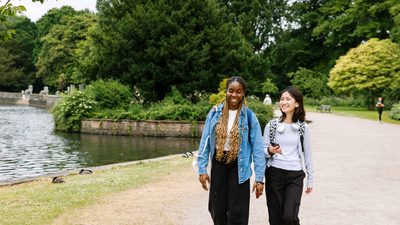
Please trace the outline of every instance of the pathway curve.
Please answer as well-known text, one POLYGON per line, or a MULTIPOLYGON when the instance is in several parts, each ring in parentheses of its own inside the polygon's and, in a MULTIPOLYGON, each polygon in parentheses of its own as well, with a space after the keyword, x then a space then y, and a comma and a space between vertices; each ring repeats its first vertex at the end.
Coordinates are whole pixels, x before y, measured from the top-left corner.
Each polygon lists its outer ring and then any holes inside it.
MULTIPOLYGON (((309 195, 303 195, 300 217, 301 223, 307 225, 398 225, 400 220, 400 125, 380 124, 376 121, 340 116, 328 113, 307 113, 308 119, 314 121, 310 124, 312 135, 312 140, 314 164, 315 169, 314 192, 309 195)), ((150 224, 196 225, 213 224, 207 211, 208 193, 203 191, 192 169, 190 159, 179 159, 188 161, 187 169, 166 176, 160 180, 142 187, 107 196, 96 204, 80 210, 72 214, 64 215, 56 220, 53 224, 150 224)), ((267 213, 265 199, 265 195, 258 200, 251 194, 250 225, 267 224, 267 213)))

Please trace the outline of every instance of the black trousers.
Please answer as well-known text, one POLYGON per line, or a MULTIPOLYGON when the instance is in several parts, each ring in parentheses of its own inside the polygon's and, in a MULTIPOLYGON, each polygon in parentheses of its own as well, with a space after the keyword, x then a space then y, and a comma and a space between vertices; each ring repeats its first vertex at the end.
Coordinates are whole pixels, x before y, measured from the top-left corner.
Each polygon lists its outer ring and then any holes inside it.
POLYGON ((382 116, 383 108, 378 108, 378 117, 379 121, 382 121, 381 116, 382 116))
POLYGON ((229 164, 227 164, 217 161, 214 156, 211 171, 211 180, 209 196, 209 211, 215 225, 247 225, 248 223, 250 198, 250 179, 240 185, 238 182, 238 169, 237 160, 229 164))
POLYGON ((266 183, 265 187, 267 200, 269 219, 270 225, 298 225, 300 224, 298 215, 303 188, 303 182, 305 175, 304 171, 290 171, 277 168, 273 167, 267 167, 266 172, 266 183))

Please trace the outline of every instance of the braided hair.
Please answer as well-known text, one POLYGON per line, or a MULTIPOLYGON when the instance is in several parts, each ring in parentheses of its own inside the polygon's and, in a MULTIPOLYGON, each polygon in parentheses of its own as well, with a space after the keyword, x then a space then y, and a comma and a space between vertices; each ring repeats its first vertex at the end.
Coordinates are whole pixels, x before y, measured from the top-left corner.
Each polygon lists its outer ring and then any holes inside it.
MULTIPOLYGON (((226 164, 231 163, 237 158, 238 154, 239 146, 241 142, 241 138, 239 134, 239 130, 238 121, 240 113, 240 108, 241 110, 243 104, 245 104, 245 99, 244 95, 240 102, 236 115, 232 129, 230 130, 229 151, 224 152, 224 147, 227 140, 228 135, 228 131, 229 109, 229 103, 225 97, 221 118, 220 118, 216 127, 216 158, 218 161, 226 163, 226 164)), ((247 86, 243 77, 235 76, 228 79, 226 83, 226 91, 227 93, 230 83, 237 82, 241 84, 243 89, 243 95, 247 86)))

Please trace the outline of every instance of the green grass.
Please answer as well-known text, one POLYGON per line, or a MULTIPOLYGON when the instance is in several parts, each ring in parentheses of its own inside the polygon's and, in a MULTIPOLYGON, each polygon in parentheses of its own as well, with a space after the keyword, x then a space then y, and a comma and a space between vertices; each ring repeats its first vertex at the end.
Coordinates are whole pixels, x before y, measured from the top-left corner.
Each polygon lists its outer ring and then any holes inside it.
MULTIPOLYGON (((362 109, 357 108, 339 107, 332 107, 331 111, 336 114, 346 116, 362 118, 377 121, 378 117, 378 115, 377 111, 362 109)), ((383 111, 382 117, 382 121, 386 123, 399 124, 400 126, 400 121, 398 120, 394 120, 389 117, 389 111, 383 111)), ((309 111, 315 112, 317 107, 315 106, 305 106, 306 110, 309 111)))
POLYGON ((49 224, 57 217, 64 213, 71 212, 77 208, 86 206, 93 203, 97 200, 109 193, 118 192, 130 188, 134 188, 155 180, 169 173, 182 169, 188 165, 189 161, 178 157, 173 159, 147 163, 143 163, 110 169, 97 171, 93 174, 89 175, 70 175, 65 177, 66 183, 54 184, 50 182, 50 178, 22 184, 11 186, 0 187, 0 204, 1 220, 0 224, 4 225, 13 224, 49 224))

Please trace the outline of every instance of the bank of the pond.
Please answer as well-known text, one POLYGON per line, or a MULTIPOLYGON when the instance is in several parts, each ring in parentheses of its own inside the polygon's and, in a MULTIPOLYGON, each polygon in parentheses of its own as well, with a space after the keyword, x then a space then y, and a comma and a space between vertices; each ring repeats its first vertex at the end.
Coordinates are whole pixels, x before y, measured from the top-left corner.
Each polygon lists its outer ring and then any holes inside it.
POLYGON ((0 187, 0 194, 2 197, 0 200, 1 224, 5 225, 10 224, 50 224, 56 218, 62 214, 72 211, 91 204, 109 194, 122 191, 131 188, 136 188, 142 186, 147 183, 156 181, 165 176, 175 171, 179 171, 191 164, 189 159, 183 158, 179 155, 175 155, 156 159, 110 165, 101 167, 93 168, 94 173, 86 175, 77 175, 76 172, 64 177, 66 182, 58 184, 51 183, 51 177, 43 177, 32 182, 25 183, 18 185, 0 187))
POLYGON ((32 94, 27 94, 8 92, 0 92, 0 104, 21 105, 31 106, 35 107, 44 108, 50 108, 59 98, 60 97, 56 95, 32 94))
POLYGON ((81 133, 92 134, 122 135, 135 136, 169 137, 200 137, 204 126, 204 122, 191 122, 173 121, 151 120, 144 121, 124 120, 117 121, 113 120, 95 119, 85 119, 81 121, 81 133))

